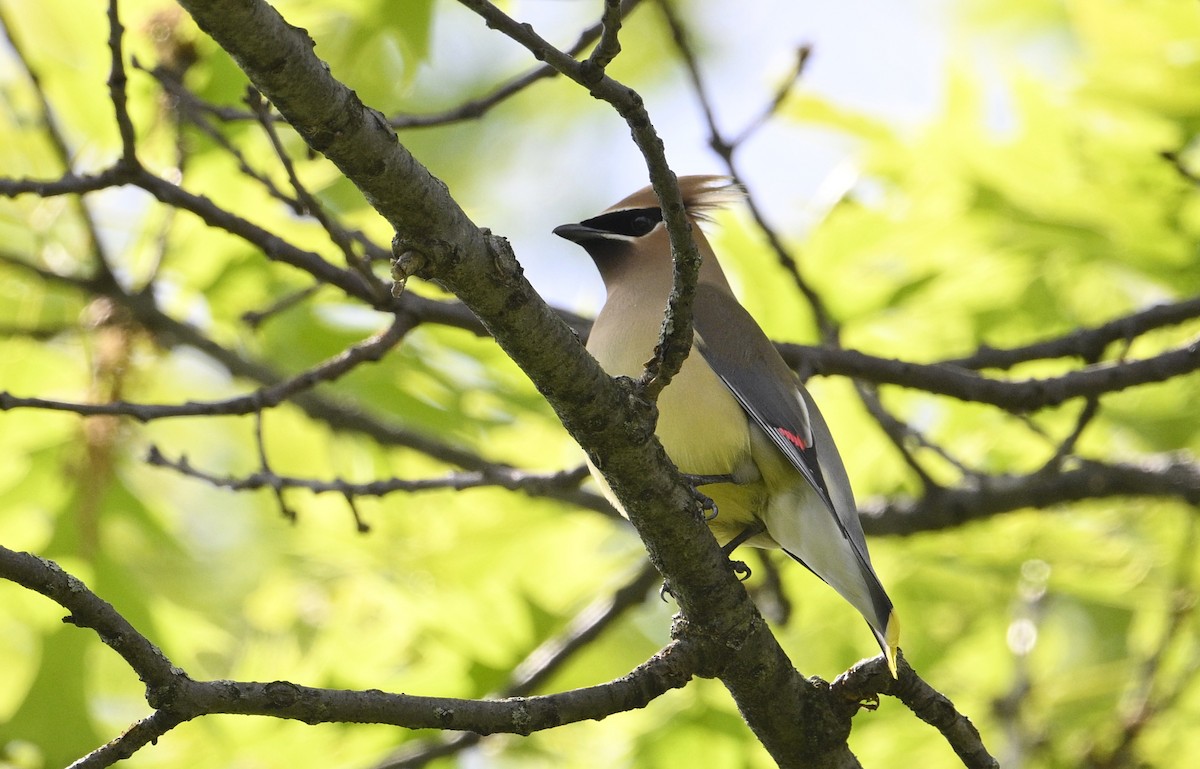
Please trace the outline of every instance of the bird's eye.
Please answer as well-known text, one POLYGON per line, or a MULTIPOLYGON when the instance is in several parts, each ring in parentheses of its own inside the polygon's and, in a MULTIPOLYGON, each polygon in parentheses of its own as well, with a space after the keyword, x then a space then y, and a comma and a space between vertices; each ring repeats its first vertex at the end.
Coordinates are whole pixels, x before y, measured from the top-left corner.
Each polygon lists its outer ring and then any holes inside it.
POLYGON ((638 209, 626 209, 605 213, 580 223, 593 230, 608 233, 619 238, 639 238, 651 232, 662 219, 661 209, 656 208, 642 208, 638 209))
POLYGON ((625 233, 634 237, 641 237, 651 232, 662 220, 661 210, 657 208, 645 208, 623 212, 625 216, 625 233))

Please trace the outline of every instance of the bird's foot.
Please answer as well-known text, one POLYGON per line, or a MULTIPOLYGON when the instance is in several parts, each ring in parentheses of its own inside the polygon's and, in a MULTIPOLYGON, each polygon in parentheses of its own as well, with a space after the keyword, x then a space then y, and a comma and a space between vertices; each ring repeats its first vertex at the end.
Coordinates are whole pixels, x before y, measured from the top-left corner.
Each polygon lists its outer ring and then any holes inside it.
POLYGON ((738 535, 722 546, 722 550, 727 557, 732 553, 734 549, 748 540, 766 531, 765 526, 761 521, 756 521, 744 529, 738 535))
POLYGON ((664 580, 661 585, 659 592, 660 600, 665 603, 668 602, 668 597, 674 597, 668 581, 664 580))
MULTIPOLYGON (((738 535, 721 547, 722 551, 728 558, 735 548, 757 535, 765 532, 765 527, 759 520, 741 531, 738 535)), ((750 567, 744 562, 730 559, 731 568, 741 581, 746 581, 752 574, 750 567)))
POLYGON ((704 518, 705 522, 710 522, 718 517, 718 508, 714 500, 698 492, 693 490, 704 512, 704 518))
POLYGON ((734 483, 735 481, 732 475, 726 474, 713 475, 682 473, 683 478, 693 487, 693 492, 701 504, 701 508, 705 511, 704 520, 709 523, 718 516, 718 509, 716 503, 709 497, 698 491, 698 487, 711 484, 722 483, 734 483))

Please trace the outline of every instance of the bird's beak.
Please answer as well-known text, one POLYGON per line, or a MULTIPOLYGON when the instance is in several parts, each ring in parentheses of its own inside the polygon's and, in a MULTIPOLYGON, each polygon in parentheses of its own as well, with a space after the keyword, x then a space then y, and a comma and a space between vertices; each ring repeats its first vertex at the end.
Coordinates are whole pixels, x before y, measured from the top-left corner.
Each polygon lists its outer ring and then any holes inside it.
POLYGON ((573 242, 582 244, 587 241, 593 240, 604 239, 606 232, 578 223, 570 223, 556 227, 553 231, 554 234, 573 242))

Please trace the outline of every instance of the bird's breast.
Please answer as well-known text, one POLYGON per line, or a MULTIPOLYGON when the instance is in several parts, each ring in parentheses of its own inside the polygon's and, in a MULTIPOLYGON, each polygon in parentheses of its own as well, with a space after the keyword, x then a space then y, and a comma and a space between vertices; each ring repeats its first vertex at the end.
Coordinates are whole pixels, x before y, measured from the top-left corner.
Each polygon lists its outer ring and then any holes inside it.
MULTIPOLYGON (((756 511, 764 502, 765 489, 751 453, 751 426, 745 413, 725 384, 712 370, 694 348, 676 376, 661 392, 657 401, 659 416, 656 432, 667 453, 683 473, 701 475, 735 475, 739 484, 713 484, 700 490, 718 503, 718 518, 713 523, 714 534, 724 543, 756 517, 756 511)), ((636 305, 626 305, 610 296, 589 337, 588 348, 609 375, 639 378, 657 343, 662 313, 662 305, 648 311, 636 305)))
MULTIPOLYGON (((739 470, 751 457, 750 428, 747 416, 727 387, 694 348, 678 373, 662 391, 657 401, 659 416, 656 432, 669 456, 683 472, 695 474, 728 474, 739 470)), ((610 376, 640 377, 658 342, 664 304, 644 303, 633 297, 611 295, 592 328, 587 347, 610 376)))

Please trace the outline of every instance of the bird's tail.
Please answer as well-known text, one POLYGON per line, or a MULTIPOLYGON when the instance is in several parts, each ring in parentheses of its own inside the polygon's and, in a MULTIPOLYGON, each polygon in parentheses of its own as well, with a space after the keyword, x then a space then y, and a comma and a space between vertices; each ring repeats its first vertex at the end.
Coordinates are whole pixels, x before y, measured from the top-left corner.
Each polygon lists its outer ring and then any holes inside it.
POLYGON ((898 645, 899 633, 899 621, 894 609, 888 614, 883 631, 875 629, 872 625, 872 630, 882 650, 889 669, 894 678, 898 679, 897 656, 899 649, 898 645))

